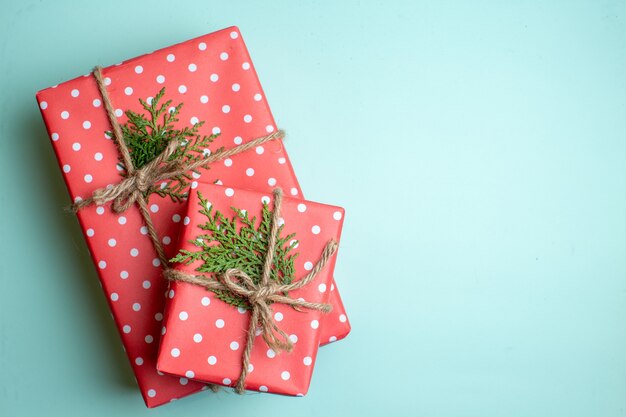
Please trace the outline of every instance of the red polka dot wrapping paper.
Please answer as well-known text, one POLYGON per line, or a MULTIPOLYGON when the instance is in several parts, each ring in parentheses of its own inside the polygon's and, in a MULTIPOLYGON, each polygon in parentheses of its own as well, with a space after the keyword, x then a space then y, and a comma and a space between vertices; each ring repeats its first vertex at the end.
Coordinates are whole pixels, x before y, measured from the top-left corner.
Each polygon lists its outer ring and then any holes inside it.
MULTIPOLYGON (((245 347, 250 314, 248 310, 235 307, 218 299, 215 294, 201 287, 181 282, 173 282, 169 289, 157 366, 159 370, 179 376, 227 386, 235 385, 242 368, 242 353, 245 347)), ((276 352, 270 349, 257 331, 250 361, 250 372, 246 379, 246 389, 288 395, 304 395, 308 390, 321 334, 320 323, 324 315, 321 311, 304 309, 298 311, 287 305, 275 303, 271 306, 276 324, 288 334, 294 346, 291 352, 276 352)), ((294 260, 295 281, 303 278, 319 259, 327 242, 332 239, 339 243, 344 212, 343 208, 290 198, 284 198, 281 207, 279 224, 284 224, 282 237, 294 232, 297 247, 293 250, 299 254, 294 260)), ((257 218, 256 225, 260 223, 263 202, 269 202, 269 208, 274 207, 269 194, 202 183, 198 188, 212 208, 232 219, 235 215, 231 207, 246 210, 248 216, 257 218)), ((331 293, 332 275, 336 258, 336 253, 310 284, 289 294, 292 299, 301 298, 310 302, 327 303, 331 293)), ((199 248, 193 243, 200 235, 208 233, 199 227, 208 220, 200 211, 202 207, 196 192, 190 196, 185 219, 189 220, 180 235, 179 248, 193 252, 199 248)), ((196 261, 188 265, 178 263, 173 266, 180 271, 195 275, 202 261, 196 261)))
MULTIPOLYGON (((127 122, 124 110, 142 111, 138 99, 153 97, 162 87, 166 87, 165 98, 173 100, 173 105, 183 102, 178 125, 190 125, 200 120, 207 121, 200 129, 201 134, 221 133, 208 151, 223 147, 230 148, 275 130, 276 126, 239 30, 232 27, 144 55, 103 69, 104 80, 120 124, 127 122)), ((99 207, 91 206, 80 210, 77 216, 146 405, 153 407, 204 389, 204 383, 162 374, 155 368, 167 286, 161 275, 161 266, 136 205, 119 215, 113 213, 109 204, 99 207)), ((121 181, 117 147, 105 133, 111 130, 93 75, 86 75, 38 92, 37 100, 70 195, 74 201, 87 198, 97 189, 121 181)), ((195 176, 190 188, 195 189, 200 179, 207 182, 219 181, 229 186, 269 192, 278 185, 294 198, 302 198, 302 193, 282 142, 277 140, 212 165, 195 176)), ((148 198, 151 215, 167 255, 173 256, 179 232, 184 223, 185 205, 153 194, 148 198)), ((325 316, 320 327, 320 340, 324 343, 344 338, 350 329, 339 293, 336 289, 329 294, 333 312, 325 316)))

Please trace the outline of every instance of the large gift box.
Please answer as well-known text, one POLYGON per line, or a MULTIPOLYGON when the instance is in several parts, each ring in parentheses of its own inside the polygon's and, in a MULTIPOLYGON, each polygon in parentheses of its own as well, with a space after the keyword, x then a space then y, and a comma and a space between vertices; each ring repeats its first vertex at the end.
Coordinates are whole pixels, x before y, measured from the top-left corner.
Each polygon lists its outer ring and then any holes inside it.
MULTIPOLYGON (((127 124, 134 113, 135 129, 141 115, 157 127, 162 120, 151 120, 147 110, 158 96, 162 102, 171 101, 170 112, 176 113, 175 128, 191 130, 212 142, 201 151, 207 154, 245 144, 256 138, 276 132, 276 126, 239 30, 232 27, 102 69, 102 83, 106 88, 119 123, 127 124)), ((79 210, 77 215, 129 359, 147 406, 152 407, 206 388, 203 383, 172 377, 156 371, 158 339, 160 335, 167 284, 161 276, 162 265, 137 205, 132 205, 120 213, 115 213, 110 202, 103 205, 92 204, 79 210)), ((103 97, 92 74, 85 75, 39 92, 37 98, 56 155, 72 200, 77 203, 88 200, 95 190, 119 184, 126 172, 116 145, 112 139, 111 124, 103 107, 103 97)), ((175 255, 174 247, 185 217, 184 193, 197 187, 199 179, 231 186, 269 192, 279 185, 293 198, 302 198, 302 193, 282 142, 279 138, 190 174, 180 188, 164 183, 156 184, 147 197, 147 208, 165 253, 162 259, 175 255)), ((335 284, 331 282, 329 298, 334 310, 321 320, 321 343, 342 339, 351 330, 335 284)))
POLYGON ((283 352, 275 347, 272 339, 266 342, 258 323, 251 323, 251 298, 257 296, 262 289, 260 282, 271 233, 271 209, 279 211, 277 236, 280 240, 272 254, 272 283, 299 282, 309 274, 314 274, 307 284, 286 294, 274 289, 275 294, 310 303, 328 303, 332 273, 335 261, 334 251, 339 243, 344 211, 339 207, 284 197, 278 207, 268 194, 209 184, 201 184, 190 196, 187 212, 188 224, 182 229, 178 246, 180 250, 171 267, 194 281, 172 281, 168 295, 158 365, 160 371, 224 386, 235 386, 243 368, 242 357, 248 338, 247 329, 255 333, 247 367, 249 373, 240 387, 249 390, 291 395, 304 395, 308 390, 321 334, 320 324, 324 316, 323 311, 285 304, 290 300, 271 303, 269 316, 288 339, 291 349, 283 352), (239 268, 250 277, 250 287, 244 286, 245 297, 222 288, 207 290, 203 285, 219 283, 220 275, 239 268), (331 243, 335 245, 318 271, 314 268, 331 243))

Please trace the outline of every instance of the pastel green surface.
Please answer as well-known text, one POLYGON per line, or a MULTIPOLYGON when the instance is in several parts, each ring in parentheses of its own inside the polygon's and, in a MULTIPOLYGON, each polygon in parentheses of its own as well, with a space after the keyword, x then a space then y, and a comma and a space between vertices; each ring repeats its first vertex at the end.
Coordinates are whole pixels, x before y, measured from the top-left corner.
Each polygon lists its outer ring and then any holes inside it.
POLYGON ((399 2, 377 1, 335 2, 136 1, 77 2, 2 0, 0 18, 0 214, 0 416, 378 416, 624 416, 626 407, 626 3, 618 1, 558 2, 399 2), (234 24, 241 27, 279 126, 288 130, 288 150, 308 198, 343 206, 348 210, 336 274, 354 329, 346 340, 321 349, 310 394, 306 398, 202 393, 153 410, 145 409, 106 306, 76 220, 61 209, 69 200, 33 96, 37 90, 87 72, 96 64, 106 65, 234 24))

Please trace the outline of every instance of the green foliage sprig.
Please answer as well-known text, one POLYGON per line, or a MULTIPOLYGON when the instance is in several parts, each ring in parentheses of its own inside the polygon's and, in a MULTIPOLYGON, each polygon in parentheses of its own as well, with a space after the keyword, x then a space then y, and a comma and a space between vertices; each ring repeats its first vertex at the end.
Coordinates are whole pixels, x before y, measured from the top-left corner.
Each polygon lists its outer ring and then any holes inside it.
MULTIPOLYGON (((188 265, 196 261, 203 262, 195 271, 211 275, 215 278, 217 274, 223 273, 232 268, 240 269, 248 275, 256 283, 260 281, 268 246, 268 241, 271 228, 272 212, 266 203, 263 204, 261 217, 258 226, 256 217, 249 218, 248 212, 231 206, 235 216, 231 219, 227 217, 218 210, 214 210, 211 204, 198 192, 199 204, 201 208, 199 212, 208 219, 198 227, 207 232, 199 235, 195 240, 189 242, 198 247, 198 251, 181 250, 171 261, 188 265)), ((277 239, 270 278, 280 284, 288 284, 292 282, 295 274, 294 261, 299 253, 291 253, 297 245, 297 241, 293 240, 295 233, 281 237, 284 225, 280 225, 278 230, 277 239)), ((233 306, 250 309, 247 300, 234 296, 231 292, 214 291, 217 298, 233 306)))
MULTIPOLYGON (((219 134, 214 134, 207 136, 198 134, 199 129, 204 125, 206 121, 200 121, 192 126, 181 129, 175 128, 175 124, 179 121, 178 116, 184 103, 171 107, 172 99, 161 103, 165 92, 165 87, 149 102, 139 99, 140 103, 147 114, 138 113, 131 110, 125 112, 128 122, 121 126, 124 140, 129 150, 134 167, 139 169, 161 154, 171 140, 179 140, 181 144, 168 160, 179 160, 184 164, 202 159, 210 151, 208 147, 219 134)), ((151 187, 146 194, 156 193, 163 197, 168 196, 176 202, 186 199, 189 182, 192 178, 190 173, 185 173, 165 182, 151 187)))

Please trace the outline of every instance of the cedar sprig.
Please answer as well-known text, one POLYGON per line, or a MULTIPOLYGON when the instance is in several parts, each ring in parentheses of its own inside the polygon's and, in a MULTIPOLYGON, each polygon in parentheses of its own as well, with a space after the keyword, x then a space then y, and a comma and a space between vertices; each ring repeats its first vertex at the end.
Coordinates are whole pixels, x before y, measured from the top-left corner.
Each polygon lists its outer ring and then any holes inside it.
MULTIPOLYGON (((198 192, 199 204, 201 208, 199 212, 207 218, 206 222, 197 226, 206 232, 189 242, 200 249, 196 251, 182 250, 170 261, 188 265, 197 261, 201 261, 201 265, 195 271, 210 275, 214 280, 217 274, 223 273, 232 268, 240 269, 248 275, 256 283, 260 281, 268 246, 268 242, 271 226, 272 212, 269 208, 267 203, 263 203, 261 218, 257 221, 257 216, 250 217, 246 211, 231 206, 234 215, 231 219, 212 207, 211 203, 198 192)), ((281 237, 284 225, 279 226, 270 278, 280 284, 288 284, 293 281, 295 274, 294 261, 299 254, 292 251, 297 245, 294 233, 281 237)), ((228 291, 214 291, 217 298, 233 306, 250 309, 250 305, 245 299, 235 296, 228 291)))
MULTIPOLYGON (((147 114, 138 113, 128 109, 125 113, 128 119, 127 123, 121 126, 124 139, 129 151, 135 169, 139 169, 163 152, 171 140, 180 140, 180 145, 170 158, 170 161, 177 159, 184 164, 199 160, 210 153, 209 146, 219 134, 214 134, 207 136, 198 134, 199 129, 204 125, 206 121, 200 121, 191 127, 186 127, 179 129, 175 128, 183 103, 171 107, 172 100, 161 102, 165 93, 164 86, 149 103, 139 98, 140 103, 147 114)), ((168 196, 176 202, 186 199, 188 187, 192 177, 190 173, 185 173, 150 188, 145 195, 156 193, 163 197, 168 196)))

